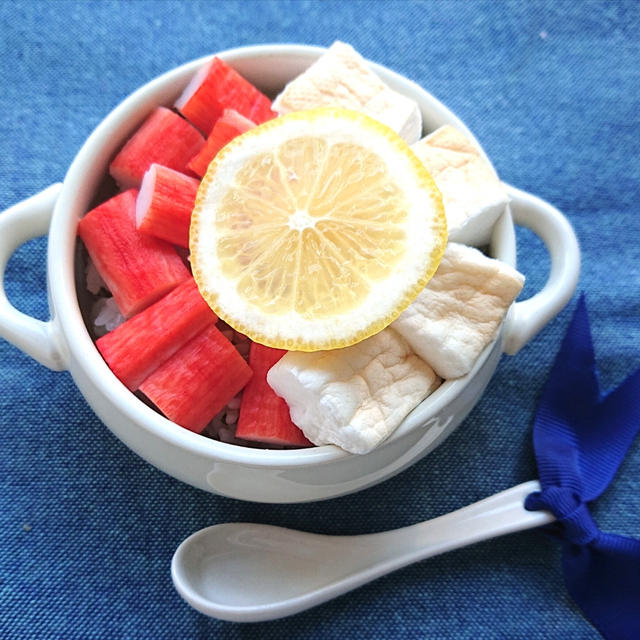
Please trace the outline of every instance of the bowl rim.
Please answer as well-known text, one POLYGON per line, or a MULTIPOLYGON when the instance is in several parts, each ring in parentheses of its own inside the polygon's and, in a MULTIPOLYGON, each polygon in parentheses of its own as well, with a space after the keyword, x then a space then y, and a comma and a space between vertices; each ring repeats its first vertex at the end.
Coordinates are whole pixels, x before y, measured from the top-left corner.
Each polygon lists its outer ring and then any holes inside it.
MULTIPOLYGON (((294 44, 265 44, 229 49, 189 61, 154 78, 134 91, 106 115, 85 141, 68 169, 52 218, 49 234, 47 268, 52 319, 59 329, 68 352, 78 367, 78 374, 88 377, 105 397, 138 426, 174 446, 212 459, 256 467, 303 467, 332 462, 349 457, 363 458, 333 445, 325 445, 296 449, 261 449, 221 442, 180 427, 145 404, 124 386, 109 369, 90 336, 81 314, 75 283, 74 271, 77 222, 86 211, 113 153, 153 107, 167 102, 171 97, 175 99, 197 68, 216 55, 232 64, 265 57, 295 57, 310 63, 327 50, 323 47, 294 44)), ((500 331, 497 338, 487 346, 469 373, 458 379, 444 381, 441 386, 413 410, 389 438, 379 445, 378 449, 412 431, 436 416, 465 389, 485 362, 501 337, 500 331)), ((409 79, 378 63, 367 61, 373 70, 392 86, 400 85, 411 94, 420 96, 419 105, 423 113, 428 110, 462 130, 475 142, 475 137, 453 113, 427 91, 409 79)), ((500 243, 512 241, 512 234, 501 233, 500 243)), ((514 247, 505 247, 506 256, 514 252, 514 247)), ((507 211, 507 224, 513 226, 507 211)))

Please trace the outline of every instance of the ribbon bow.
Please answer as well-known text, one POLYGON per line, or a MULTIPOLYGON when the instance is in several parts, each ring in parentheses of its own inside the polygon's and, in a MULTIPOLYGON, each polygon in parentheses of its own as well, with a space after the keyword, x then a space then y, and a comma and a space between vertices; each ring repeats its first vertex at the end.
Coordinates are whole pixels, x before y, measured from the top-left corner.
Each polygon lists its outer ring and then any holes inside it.
POLYGON ((619 640, 640 640, 640 540, 600 531, 590 514, 588 504, 601 495, 610 483, 640 427, 640 368, 604 397, 600 393, 587 311, 583 295, 579 302, 543 392, 533 429, 533 440, 542 491, 530 494, 524 503, 528 510, 550 510, 558 520, 553 526, 563 542, 562 561, 564 579, 567 590, 586 616, 605 638, 619 640))

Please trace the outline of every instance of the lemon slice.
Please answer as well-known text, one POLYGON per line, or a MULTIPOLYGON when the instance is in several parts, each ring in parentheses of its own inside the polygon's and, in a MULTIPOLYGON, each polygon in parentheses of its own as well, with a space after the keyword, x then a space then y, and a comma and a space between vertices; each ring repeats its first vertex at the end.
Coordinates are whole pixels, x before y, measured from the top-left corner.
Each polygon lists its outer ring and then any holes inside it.
POLYGON ((435 272, 445 248, 447 232, 441 196, 429 174, 404 141, 388 127, 363 114, 339 108, 323 108, 293 113, 267 122, 232 140, 212 161, 198 191, 190 229, 190 245, 193 274, 203 297, 219 317, 256 342, 281 349, 311 351, 345 347, 371 336, 390 324, 414 299, 435 272))

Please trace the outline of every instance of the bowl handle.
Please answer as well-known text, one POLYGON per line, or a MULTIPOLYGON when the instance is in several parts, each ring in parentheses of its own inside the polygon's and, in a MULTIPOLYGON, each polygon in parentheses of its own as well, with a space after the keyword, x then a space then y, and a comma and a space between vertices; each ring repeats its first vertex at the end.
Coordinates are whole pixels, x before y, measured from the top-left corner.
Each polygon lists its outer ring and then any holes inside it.
POLYGON ((549 277, 544 287, 529 299, 517 302, 512 306, 506 319, 504 328, 503 351, 510 355, 515 354, 539 332, 542 328, 560 312, 571 298, 577 286, 580 269, 580 251, 578 241, 571 225, 562 213, 548 203, 526 192, 505 184, 511 200, 511 212, 515 223, 530 229, 540 237, 549 252, 551 265, 549 277))
POLYGON ((13 206, 0 214, 0 336, 42 364, 53 370, 62 370, 66 369, 57 328, 51 320, 46 322, 31 317, 19 311, 9 302, 4 289, 4 273, 7 262, 18 247, 29 240, 47 234, 54 206, 62 187, 62 183, 56 183, 37 194, 13 206))

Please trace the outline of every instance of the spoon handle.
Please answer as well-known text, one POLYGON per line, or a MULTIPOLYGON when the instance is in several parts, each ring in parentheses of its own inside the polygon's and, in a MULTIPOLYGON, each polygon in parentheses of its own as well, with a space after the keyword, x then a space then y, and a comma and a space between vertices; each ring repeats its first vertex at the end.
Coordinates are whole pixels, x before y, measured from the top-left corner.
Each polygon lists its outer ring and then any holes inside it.
POLYGON ((346 574, 333 580, 328 580, 325 586, 304 595, 276 605, 270 612, 270 618, 297 612, 327 601, 389 573, 416 562, 459 548, 496 537, 531 528, 542 526, 556 520, 549 511, 527 511, 523 506, 527 495, 541 489, 538 480, 532 480, 521 484, 439 517, 402 528, 377 533, 351 536, 321 536, 328 542, 326 558, 333 556, 333 562, 327 562, 327 573, 334 572, 329 566, 341 563, 347 568, 346 574))
POLYGON ((402 528, 378 533, 353 536, 338 536, 333 539, 334 558, 348 566, 348 574, 327 583, 325 587, 318 589, 299 598, 293 598, 284 606, 275 607, 279 615, 288 615, 311 607, 343 594, 389 573, 411 564, 452 550, 511 533, 548 524, 556 519, 549 511, 527 511, 523 506, 527 495, 541 489, 537 479, 516 486, 442 516, 402 528))
MULTIPOLYGON (((377 577, 404 566, 439 554, 495 537, 547 524, 555 520, 553 515, 546 511, 527 511, 524 507, 524 500, 528 494, 541 490, 537 479, 516 486, 442 516, 400 529, 357 537, 363 544, 363 562, 372 550, 369 545, 375 547, 376 563, 371 569, 377 577), (398 553, 399 548, 403 549, 402 553, 398 553)), ((363 582, 375 577, 369 574, 363 582)))

